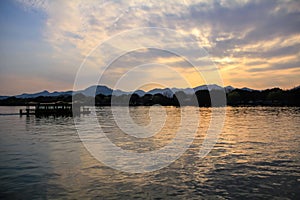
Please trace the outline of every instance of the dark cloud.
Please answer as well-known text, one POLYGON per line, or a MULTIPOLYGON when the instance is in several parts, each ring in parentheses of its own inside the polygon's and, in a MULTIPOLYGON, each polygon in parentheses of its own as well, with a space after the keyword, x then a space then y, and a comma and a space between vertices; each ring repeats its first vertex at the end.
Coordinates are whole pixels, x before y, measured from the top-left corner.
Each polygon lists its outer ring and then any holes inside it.
POLYGON ((65 36, 68 37, 75 39, 83 40, 84 39, 81 35, 67 31, 67 32, 64 33, 65 36))
MULTIPOLYGON (((296 55, 296 54, 300 53, 300 43, 298 44, 290 45, 285 47, 281 47, 270 49, 269 51, 261 52, 260 53, 261 56, 259 57, 265 58, 269 58, 280 57, 292 55, 296 55)), ((258 54, 257 56, 259 56, 258 54)))
POLYGON ((212 5, 202 3, 191 5, 189 8, 189 16, 197 27, 200 29, 206 26, 211 27, 211 32, 209 36, 209 40, 214 46, 208 51, 215 56, 222 57, 232 55, 236 57, 242 57, 246 56, 253 57, 268 57, 283 56, 289 54, 294 54, 299 51, 299 45, 285 47, 272 49, 263 52, 258 49, 254 52, 249 52, 243 51, 239 52, 235 52, 234 49, 248 45, 267 42, 276 38, 280 38, 281 40, 285 40, 300 33, 300 9, 289 10, 282 7, 289 7, 289 4, 294 4, 300 8, 300 2, 264 1, 251 1, 241 6, 225 7, 221 5, 220 1, 215 1, 212 5), (222 35, 226 35, 226 33, 233 35, 232 36, 219 42, 218 40, 222 35))
POLYGON ((261 72, 266 71, 283 70, 296 68, 300 68, 300 60, 297 60, 297 61, 285 63, 280 63, 272 64, 271 66, 263 68, 253 68, 246 70, 249 72, 261 72))
POLYGON ((255 50, 251 51, 247 51, 235 52, 234 55, 236 58, 240 58, 245 57, 250 58, 267 59, 278 58, 288 56, 292 56, 296 55, 300 53, 300 43, 282 47, 280 47, 280 43, 278 43, 278 45, 271 48, 265 50, 261 48, 256 48, 255 50))
POLYGON ((249 66, 255 66, 264 64, 268 64, 267 63, 266 61, 252 61, 254 62, 249 62, 244 65, 249 66))

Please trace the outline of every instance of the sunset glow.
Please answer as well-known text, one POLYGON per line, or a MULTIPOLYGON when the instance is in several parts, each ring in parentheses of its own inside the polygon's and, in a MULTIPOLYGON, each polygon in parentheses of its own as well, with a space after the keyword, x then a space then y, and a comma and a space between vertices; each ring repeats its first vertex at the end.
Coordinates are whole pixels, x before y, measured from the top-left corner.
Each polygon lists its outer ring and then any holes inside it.
MULTIPOLYGON (((224 86, 229 85, 236 87, 247 87, 258 89, 277 87, 287 89, 300 85, 300 33, 299 23, 300 11, 300 1, 294 1, 207 1, 203 0, 195 1, 119 1, 58 1, 36 0, 18 0, 14 1, 1 1, 0 6, 0 52, 0 84, 5 86, 0 89, 0 95, 13 95, 25 92, 35 92, 43 90, 72 90, 77 71, 85 57, 100 44, 113 37, 124 32, 143 27, 168 28, 182 34, 186 38, 193 40, 200 48, 204 48, 218 69, 222 77, 224 86)), ((201 79, 201 75, 195 73, 194 69, 186 66, 183 58, 171 54, 162 56, 154 52, 153 56, 149 57, 149 52, 144 58, 140 49, 140 58, 145 63, 154 63, 171 66, 182 74, 192 85, 186 85, 179 81, 167 82, 175 87, 193 87, 206 83, 201 79)), ((113 69, 119 73, 126 73, 124 66, 134 66, 135 60, 122 60, 122 65, 113 69)), ((111 48, 128 48, 133 43, 116 41, 111 48)), ((170 41, 161 34, 166 44, 177 43, 180 48, 188 48, 181 45, 181 41, 170 41)), ((98 60, 95 64, 101 71, 106 66, 101 66, 102 61, 98 60)), ((159 75, 168 79, 168 75, 163 70, 159 75)), ((149 74, 150 78, 157 76, 158 72, 149 74)), ((130 87, 122 86, 118 89, 129 90, 130 87)), ((107 74, 107 80, 116 74, 107 74)), ((109 80, 106 85, 113 88, 109 80)), ((158 37, 149 34, 149 38, 158 37)), ((157 41, 153 40, 153 45, 157 41)))

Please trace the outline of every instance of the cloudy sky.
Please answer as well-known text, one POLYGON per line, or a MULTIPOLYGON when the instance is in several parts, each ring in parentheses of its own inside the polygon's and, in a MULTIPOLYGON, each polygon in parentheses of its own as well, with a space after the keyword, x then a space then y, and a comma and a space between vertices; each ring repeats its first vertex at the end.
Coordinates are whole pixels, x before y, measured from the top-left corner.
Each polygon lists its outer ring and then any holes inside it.
POLYGON ((155 0, 139 1, 135 0, 97 1, 88 0, 76 1, 9 0, 0 2, 0 95, 11 95, 26 92, 37 92, 45 89, 50 91, 72 90, 76 75, 85 80, 80 83, 79 87, 85 87, 100 79, 100 83, 115 88, 130 90, 135 87, 148 88, 161 86, 192 87, 207 83, 214 83, 259 89, 271 87, 291 88, 300 84, 300 1, 282 0, 239 0, 226 1, 222 0, 183 0, 163 1, 155 0), (214 79, 209 76, 219 77, 214 79))

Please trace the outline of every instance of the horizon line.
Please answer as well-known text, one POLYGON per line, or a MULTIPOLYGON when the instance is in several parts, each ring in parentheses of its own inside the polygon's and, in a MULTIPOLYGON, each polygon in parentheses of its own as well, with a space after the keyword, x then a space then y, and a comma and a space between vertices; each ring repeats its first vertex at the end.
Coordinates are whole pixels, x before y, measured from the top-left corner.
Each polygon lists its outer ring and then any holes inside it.
MULTIPOLYGON (((290 88, 282 88, 279 86, 274 86, 262 89, 255 89, 251 87, 243 86, 245 87, 235 87, 231 85, 223 86, 221 86, 217 84, 205 84, 193 87, 169 87, 161 88, 159 87, 151 89, 147 91, 140 89, 129 91, 121 89, 114 89, 109 86, 105 85, 97 84, 99 85, 92 85, 87 87, 83 89, 77 90, 78 91, 84 90, 90 87, 97 86, 103 86, 108 88, 114 91, 117 90, 119 90, 123 92, 132 92, 140 90, 145 92, 146 93, 152 91, 150 90, 159 89, 167 89, 167 88, 171 89, 171 90, 176 88, 177 89, 181 90, 188 89, 193 89, 197 87, 204 86, 212 85, 216 85, 223 88, 229 87, 233 87, 235 89, 239 89, 248 88, 252 90, 261 91, 269 89, 278 88, 284 90, 291 90, 300 86, 300 84, 294 86, 290 88)), ((45 89, 43 90, 42 90, 34 92, 24 92, 20 94, 8 95, 4 95, 0 94, 1 97, 11 97, 26 94, 33 94, 43 92, 47 92, 51 93, 58 92, 77 92, 72 89, 66 90, 59 90, 61 91, 55 90, 49 90, 45 89)))

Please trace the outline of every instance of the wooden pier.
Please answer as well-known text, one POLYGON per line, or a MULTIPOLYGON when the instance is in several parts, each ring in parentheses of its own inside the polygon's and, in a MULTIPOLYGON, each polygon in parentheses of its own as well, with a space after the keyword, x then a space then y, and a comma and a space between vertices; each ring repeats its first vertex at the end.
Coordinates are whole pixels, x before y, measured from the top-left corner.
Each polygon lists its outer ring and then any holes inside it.
POLYGON ((85 108, 84 106, 80 104, 76 104, 65 102, 45 103, 41 103, 29 102, 31 103, 27 103, 26 108, 19 111, 20 115, 25 115, 29 116, 30 115, 41 116, 54 115, 58 115, 62 116, 64 115, 68 116, 84 114, 89 114, 90 112, 89 108, 85 108))

